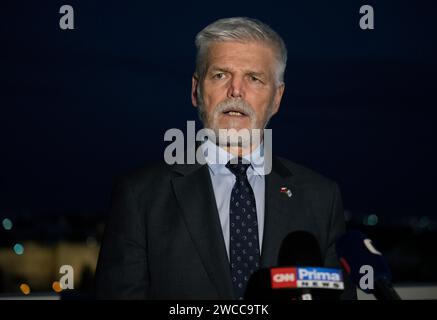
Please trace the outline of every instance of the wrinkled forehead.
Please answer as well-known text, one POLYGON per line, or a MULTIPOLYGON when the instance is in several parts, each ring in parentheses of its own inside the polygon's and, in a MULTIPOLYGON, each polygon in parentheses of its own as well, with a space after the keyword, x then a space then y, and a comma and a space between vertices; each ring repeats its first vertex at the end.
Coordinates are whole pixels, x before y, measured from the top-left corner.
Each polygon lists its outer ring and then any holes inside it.
POLYGON ((217 41, 209 44, 206 56, 206 71, 213 69, 222 69, 230 71, 245 71, 243 70, 259 73, 270 73, 274 71, 278 61, 276 57, 274 48, 267 43, 259 41, 217 41))

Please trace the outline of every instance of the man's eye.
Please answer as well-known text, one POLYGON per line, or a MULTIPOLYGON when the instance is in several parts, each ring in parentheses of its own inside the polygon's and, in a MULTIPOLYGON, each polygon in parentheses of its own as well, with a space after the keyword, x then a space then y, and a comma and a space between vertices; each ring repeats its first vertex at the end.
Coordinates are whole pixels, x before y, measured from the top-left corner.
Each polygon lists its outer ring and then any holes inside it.
POLYGON ((254 76, 250 76, 250 81, 255 82, 261 82, 258 78, 254 76))
POLYGON ((222 79, 226 76, 225 75, 224 73, 218 73, 214 75, 213 78, 216 79, 222 79))

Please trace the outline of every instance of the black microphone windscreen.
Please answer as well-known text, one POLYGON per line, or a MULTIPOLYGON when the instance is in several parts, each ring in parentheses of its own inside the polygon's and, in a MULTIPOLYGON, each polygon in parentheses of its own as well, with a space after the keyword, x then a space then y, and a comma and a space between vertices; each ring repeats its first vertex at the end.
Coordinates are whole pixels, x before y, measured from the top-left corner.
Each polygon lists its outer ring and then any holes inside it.
POLYGON ((278 261, 278 266, 323 266, 323 264, 320 247, 318 242, 314 235, 306 231, 295 231, 287 235, 284 239, 279 250, 278 261))
POLYGON ((274 269, 285 274, 290 273, 291 269, 294 269, 294 277, 297 277, 297 267, 323 267, 321 252, 319 244, 315 236, 308 232, 304 231, 296 231, 288 234, 283 240, 279 251, 278 260, 278 266, 272 268, 262 269, 255 272, 251 277, 246 288, 245 300, 298 300, 302 299, 304 293, 307 294, 311 292, 312 298, 316 300, 323 299, 338 299, 341 292, 340 290, 332 290, 324 288, 305 288, 293 287, 282 286, 282 287, 274 287, 272 283, 272 272, 274 269))

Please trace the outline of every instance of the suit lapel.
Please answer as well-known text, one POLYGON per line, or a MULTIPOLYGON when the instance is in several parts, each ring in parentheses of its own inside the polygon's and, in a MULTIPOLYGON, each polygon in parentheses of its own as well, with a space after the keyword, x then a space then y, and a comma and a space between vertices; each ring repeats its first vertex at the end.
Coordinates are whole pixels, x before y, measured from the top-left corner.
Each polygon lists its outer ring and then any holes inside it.
POLYGON ((221 299, 233 299, 233 293, 230 269, 215 199, 207 165, 192 164, 194 165, 178 165, 174 166, 174 170, 182 174, 182 176, 176 177, 172 180, 174 191, 190 234, 210 278, 217 290, 218 294, 221 299))
POLYGON ((265 268, 277 265, 277 259, 281 243, 287 234, 293 231, 306 229, 309 223, 306 218, 305 209, 303 202, 302 190, 296 182, 293 175, 277 158, 273 158, 272 169, 271 173, 266 176, 265 195, 265 216, 264 233, 262 245, 261 267, 265 268), (281 191, 282 186, 288 188, 292 193, 291 197, 281 191))

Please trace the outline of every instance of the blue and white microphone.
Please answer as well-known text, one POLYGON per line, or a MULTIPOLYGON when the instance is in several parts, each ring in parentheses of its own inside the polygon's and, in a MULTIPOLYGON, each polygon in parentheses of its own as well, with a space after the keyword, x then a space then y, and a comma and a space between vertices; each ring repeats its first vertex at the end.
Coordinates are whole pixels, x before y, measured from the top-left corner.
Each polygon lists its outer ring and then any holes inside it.
POLYGON ((365 293, 372 294, 379 300, 399 300, 401 299, 393 287, 391 273, 387 263, 381 252, 377 250, 370 239, 360 231, 353 230, 346 233, 337 240, 336 247, 337 254, 341 263, 353 282, 365 293), (371 276, 366 276, 366 284, 362 281, 366 273, 370 273, 371 276))

